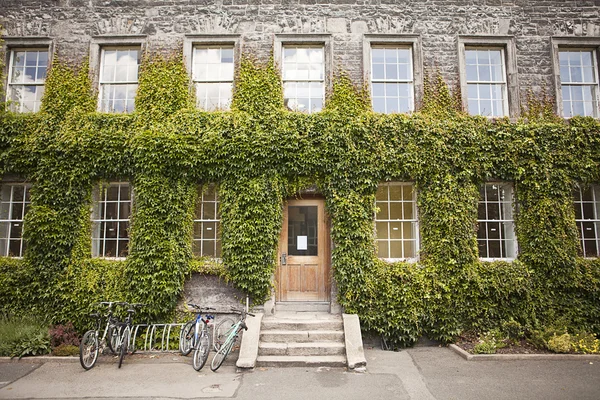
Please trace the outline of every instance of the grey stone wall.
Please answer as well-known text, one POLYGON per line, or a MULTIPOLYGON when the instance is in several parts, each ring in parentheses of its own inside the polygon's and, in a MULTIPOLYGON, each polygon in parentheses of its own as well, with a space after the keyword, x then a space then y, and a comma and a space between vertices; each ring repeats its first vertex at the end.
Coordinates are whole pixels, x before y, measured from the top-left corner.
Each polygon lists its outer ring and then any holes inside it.
POLYGON ((49 36, 55 40, 55 47, 60 57, 77 60, 87 55, 91 36, 103 35, 145 34, 151 48, 177 48, 186 34, 240 34, 243 51, 255 53, 259 58, 266 59, 272 50, 274 35, 282 33, 327 33, 332 35, 334 69, 345 69, 357 83, 361 83, 363 74, 362 34, 418 34, 422 38, 424 70, 440 69, 450 83, 458 81, 457 35, 514 35, 517 49, 518 78, 522 97, 527 89, 544 87, 553 93, 551 49, 550 37, 555 36, 600 36, 600 0, 531 1, 521 0, 428 0, 406 1, 376 0, 106 0, 0 0, 0 22, 7 36, 49 36))
POLYGON ((215 314, 229 314, 232 307, 239 309, 245 308, 246 302, 246 295, 234 287, 233 284, 225 282, 220 278, 215 276, 205 275, 194 273, 191 278, 186 280, 182 297, 183 301, 207 307, 212 307, 216 309, 215 314))

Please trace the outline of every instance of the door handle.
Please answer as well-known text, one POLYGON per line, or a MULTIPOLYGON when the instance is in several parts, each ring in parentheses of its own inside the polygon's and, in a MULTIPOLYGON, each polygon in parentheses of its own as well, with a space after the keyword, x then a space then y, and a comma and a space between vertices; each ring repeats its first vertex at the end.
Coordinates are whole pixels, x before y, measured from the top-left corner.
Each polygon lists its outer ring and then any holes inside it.
POLYGON ((282 253, 281 258, 281 265, 286 265, 287 263, 287 255, 286 253, 282 253))

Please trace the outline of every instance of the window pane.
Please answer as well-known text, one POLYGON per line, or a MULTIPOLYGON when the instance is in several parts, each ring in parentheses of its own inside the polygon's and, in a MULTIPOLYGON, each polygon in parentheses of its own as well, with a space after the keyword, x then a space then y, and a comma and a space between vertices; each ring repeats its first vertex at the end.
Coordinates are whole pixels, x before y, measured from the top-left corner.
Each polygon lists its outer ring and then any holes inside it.
POLYGON ((512 186, 507 183, 485 183, 480 188, 480 200, 478 204, 478 222, 477 235, 479 254, 480 258, 516 258, 516 238, 514 232, 514 225, 512 207, 513 196, 512 195, 512 186))
POLYGON ((378 187, 376 205, 380 210, 375 217, 375 227, 378 246, 378 256, 384 258, 395 258, 402 259, 415 257, 417 252, 417 224, 411 220, 416 218, 415 212, 416 208, 416 202, 414 198, 414 186, 411 184, 383 184, 378 187), (388 208, 389 210, 389 220, 388 217, 388 208))

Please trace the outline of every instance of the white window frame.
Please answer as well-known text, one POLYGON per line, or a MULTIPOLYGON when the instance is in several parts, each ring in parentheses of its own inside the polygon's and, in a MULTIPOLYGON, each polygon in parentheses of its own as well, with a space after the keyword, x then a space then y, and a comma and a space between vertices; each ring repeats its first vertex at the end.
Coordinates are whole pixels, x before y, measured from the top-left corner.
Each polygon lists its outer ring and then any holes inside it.
MULTIPOLYGON (((141 60, 141 50, 134 46, 105 46, 101 48, 101 59, 100 63, 99 88, 98 109, 102 112, 107 113, 115 113, 114 109, 102 109, 103 102, 102 100, 105 91, 108 87, 115 86, 136 86, 136 93, 139 81, 139 67, 141 60), (107 81, 103 80, 103 68, 105 65, 105 59, 106 51, 123 51, 126 50, 131 51, 133 50, 138 52, 137 64, 138 66, 138 80, 115 80, 107 81)), ((135 110, 135 96, 134 94, 133 103, 133 108, 129 113, 126 108, 122 113, 124 114, 131 113, 135 110)), ((125 103, 127 105, 127 98, 125 103)))
MULTIPOLYGON (((146 39, 145 35, 105 35, 101 36, 93 36, 90 45, 90 70, 93 77, 93 87, 98 88, 97 110, 100 112, 108 112, 101 110, 102 99, 101 76, 101 62, 103 55, 103 49, 112 48, 122 48, 135 49, 139 51, 139 56, 138 61, 140 64, 145 49, 146 39)), ((139 84, 139 70, 138 73, 138 80, 134 83, 139 84)), ((122 82, 116 82, 119 84, 122 82)), ((135 102, 134 107, 135 110, 135 102)))
MULTIPOLYGON (((29 86, 33 86, 45 88, 45 82, 47 75, 46 71, 46 77, 40 81, 37 80, 37 73, 36 76, 36 81, 25 83, 18 83, 12 82, 15 52, 23 51, 28 52, 42 52, 44 51, 48 53, 46 69, 48 71, 50 67, 50 58, 49 49, 47 48, 11 48, 10 51, 9 64, 7 82, 7 100, 11 100, 13 96, 13 92, 16 87, 29 86)), ((24 107, 22 103, 18 103, 20 109, 14 111, 19 113, 34 112, 38 112, 41 107, 41 98, 40 96, 39 105, 35 110, 23 110, 24 107)), ((14 103, 11 103, 9 107, 14 108, 14 103)), ((38 66, 36 63, 36 73, 38 66)))
MULTIPOLYGON (((208 187, 199 189, 197 206, 200 208, 200 217, 196 214, 194 218, 194 230, 193 243, 199 243, 200 247, 200 252, 198 254, 194 252, 194 256, 199 257, 209 257, 217 259, 221 259, 221 255, 217 253, 217 249, 220 249, 221 240, 220 233, 220 226, 221 220, 219 210, 220 201, 216 185, 208 185, 208 187), (205 239, 203 225, 205 223, 214 223, 216 228, 215 239, 205 239), (215 219, 203 219, 204 211, 204 205, 207 203, 214 203, 215 219), (203 255, 206 242, 212 242, 214 256, 207 256, 203 255), (204 196, 207 190, 212 190, 215 196, 215 200, 205 200, 204 196), (196 238, 195 233, 197 224, 201 225, 200 226, 201 237, 196 238)), ((196 209, 198 212, 198 207, 196 209)))
MULTIPOLYGON (((494 36, 472 35, 470 36, 459 36, 458 43, 460 80, 461 84, 462 105, 464 110, 468 112, 468 83, 490 84, 498 82, 467 81, 466 72, 466 55, 465 51, 469 49, 494 50, 502 49, 501 53, 503 64, 503 77, 505 81, 505 89, 503 98, 504 116, 514 120, 519 117, 519 92, 516 59, 516 47, 514 37, 510 36, 494 36)), ((498 118, 500 117, 488 116, 488 118, 498 118)))
POLYGON ((598 254, 600 254, 600 198, 596 196, 600 191, 600 185, 595 184, 588 187, 591 191, 593 199, 592 201, 583 201, 583 193, 584 187, 577 184, 574 190, 578 191, 578 198, 574 200, 574 208, 577 209, 578 207, 582 218, 578 219, 576 215, 576 224, 578 232, 578 239, 583 258, 598 258, 598 254), (595 239, 584 239, 584 234, 583 230, 586 223, 590 223, 594 224, 595 231, 594 233, 595 239), (596 254, 593 256, 589 256, 586 251, 585 242, 587 240, 595 240, 596 244, 596 254), (589 203, 592 204, 594 213, 594 218, 588 219, 583 218, 584 216, 584 212, 583 208, 585 203, 589 203))
POLYGON ((31 200, 27 201, 27 196, 32 186, 30 183, 2 182, 0 186, 6 186, 10 187, 10 197, 6 202, 4 199, 0 199, 0 205, 8 204, 8 219, 0 219, 0 223, 7 223, 7 228, 6 237, 1 238, 6 241, 4 248, 2 248, 0 253, 4 257, 21 258, 23 257, 25 244, 23 237, 23 225, 25 216, 31 203, 31 200), (13 200, 14 196, 14 187, 23 187, 23 200, 18 202, 13 200), (19 240, 19 255, 9 255, 10 249, 10 242, 19 240), (11 234, 14 224, 20 224, 21 230, 21 234, 19 238, 11 238, 11 234), (20 204, 22 207, 21 218, 12 218, 14 204, 20 204))
MULTIPOLYGON (((420 35, 395 35, 365 34, 363 38, 363 77, 364 81, 372 85, 372 48, 410 48, 412 61, 412 82, 413 90, 412 94, 413 98, 412 111, 414 112, 417 106, 422 103, 423 83, 422 41, 420 35)), ((372 87, 371 89, 371 105, 372 103, 372 87)))
POLYGON ((414 246, 415 253, 414 257, 402 257, 398 258, 384 257, 379 258, 389 262, 406 261, 411 262, 415 262, 419 260, 420 242, 419 221, 418 217, 417 192, 414 182, 381 182, 378 187, 384 186, 388 187, 388 198, 385 202, 376 200, 376 203, 385 203, 388 207, 388 219, 377 219, 377 212, 374 216, 374 225, 376 244, 376 253, 378 256, 378 243, 384 241, 388 243, 388 256, 390 253, 390 242, 402 242, 402 252, 404 255, 404 242, 414 242, 414 246), (405 239, 403 234, 401 239, 391 239, 390 222, 400 223, 403 228, 403 223, 411 223, 415 233, 414 239, 405 239), (404 214, 404 203, 412 204, 414 214, 412 219, 391 219, 389 213, 389 204, 392 202, 402 204, 402 211, 404 214), (393 200, 389 198, 389 186, 412 187, 412 198, 409 202, 403 199, 393 200), (378 222, 387 223, 387 238, 381 239, 377 237, 377 229, 376 227, 378 222))
MULTIPOLYGON (((224 47, 233 48, 233 57, 234 73, 231 81, 232 85, 231 100, 233 100, 233 94, 235 90, 235 82, 236 72, 239 68, 239 64, 241 48, 240 35, 236 34, 206 35, 201 34, 189 34, 184 37, 183 52, 186 69, 191 78, 193 94, 196 95, 196 83, 193 72, 193 56, 195 48, 211 48, 224 47)), ((204 83, 217 83, 220 81, 197 81, 204 83)), ((198 108, 198 100, 196 105, 198 108)))
MULTIPOLYGON (((593 110, 593 118, 600 118, 600 72, 598 68, 600 64, 600 37, 552 37, 552 50, 554 77, 556 100, 556 108, 557 114, 565 118, 570 118, 565 115, 562 92, 562 83, 560 71, 560 63, 559 56, 560 52, 572 50, 579 51, 591 51, 595 70, 595 79, 596 81, 592 95, 595 106, 593 110)), ((568 83, 568 85, 576 86, 577 84, 568 83)))
MULTIPOLYGON (((510 182, 496 181, 492 181, 482 183, 484 194, 484 198, 478 198, 478 211, 481 203, 485 204, 486 218, 480 219, 477 214, 477 230, 482 229, 481 224, 492 223, 498 223, 500 227, 499 235, 500 239, 488 239, 486 230, 486 239, 477 238, 478 249, 481 241, 485 241, 488 256, 489 254, 489 244, 490 240, 500 242, 500 250, 503 254, 502 245, 503 240, 507 245, 510 240, 514 249, 514 256, 494 257, 478 257, 483 261, 512 261, 516 259, 519 253, 515 224, 515 214, 516 210, 515 203, 514 185, 510 182), (504 214, 501 203, 508 203, 508 201, 503 201, 499 198, 494 201, 488 201, 486 186, 493 185, 504 186, 510 188, 510 203, 512 219, 501 218, 497 219, 487 218, 488 209, 487 204, 497 204, 499 208, 499 213, 504 214), (507 228, 511 230, 513 239, 511 240, 504 237, 504 233, 507 228)), ((507 253, 506 248, 503 253, 507 253)))
POLYGON ((127 223, 127 229, 131 229, 131 215, 133 211, 134 191, 130 183, 125 181, 115 181, 97 185, 94 189, 93 197, 92 220, 92 257, 96 258, 113 259, 125 259, 126 257, 118 256, 121 242, 126 242, 127 250, 127 254, 129 254, 130 235, 128 234, 126 239, 120 237, 120 226, 123 222, 127 223), (106 223, 113 222, 117 224, 117 232, 114 238, 107 239, 117 241, 116 256, 106 256, 106 223), (107 203, 117 203, 117 208, 118 218, 114 219, 106 219, 106 209, 107 203), (107 201, 107 195, 108 189, 112 186, 118 186, 119 190, 118 201, 107 201), (126 218, 121 218, 120 211, 120 204, 130 202, 130 215, 126 218), (121 201, 121 187, 129 186, 129 200, 121 201), (103 212, 104 218, 100 218, 100 207, 104 208, 103 212), (96 229, 100 234, 96 238, 96 229), (103 249, 102 254, 99 249, 103 249), (101 228, 104 223, 104 229, 101 228))
MULTIPOLYGON (((318 82, 315 80, 283 80, 283 73, 284 69, 283 60, 283 54, 284 48, 310 48, 321 47, 323 50, 323 80, 318 81, 323 83, 322 103, 323 105, 321 110, 325 108, 326 94, 331 89, 332 81, 332 70, 331 63, 333 58, 332 53, 331 35, 327 34, 309 34, 287 35, 284 34, 280 35, 276 35, 274 45, 275 63, 279 65, 282 78, 282 82, 284 87, 286 82, 318 82)), ((302 112, 312 113, 315 111, 307 110, 302 112)))

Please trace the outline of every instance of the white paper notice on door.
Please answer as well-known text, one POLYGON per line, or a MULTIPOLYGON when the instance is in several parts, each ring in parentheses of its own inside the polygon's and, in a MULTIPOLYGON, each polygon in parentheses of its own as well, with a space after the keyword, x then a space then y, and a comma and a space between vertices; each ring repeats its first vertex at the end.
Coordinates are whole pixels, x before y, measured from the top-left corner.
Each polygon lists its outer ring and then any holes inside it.
POLYGON ((297 250, 307 250, 307 236, 297 236, 297 250))

